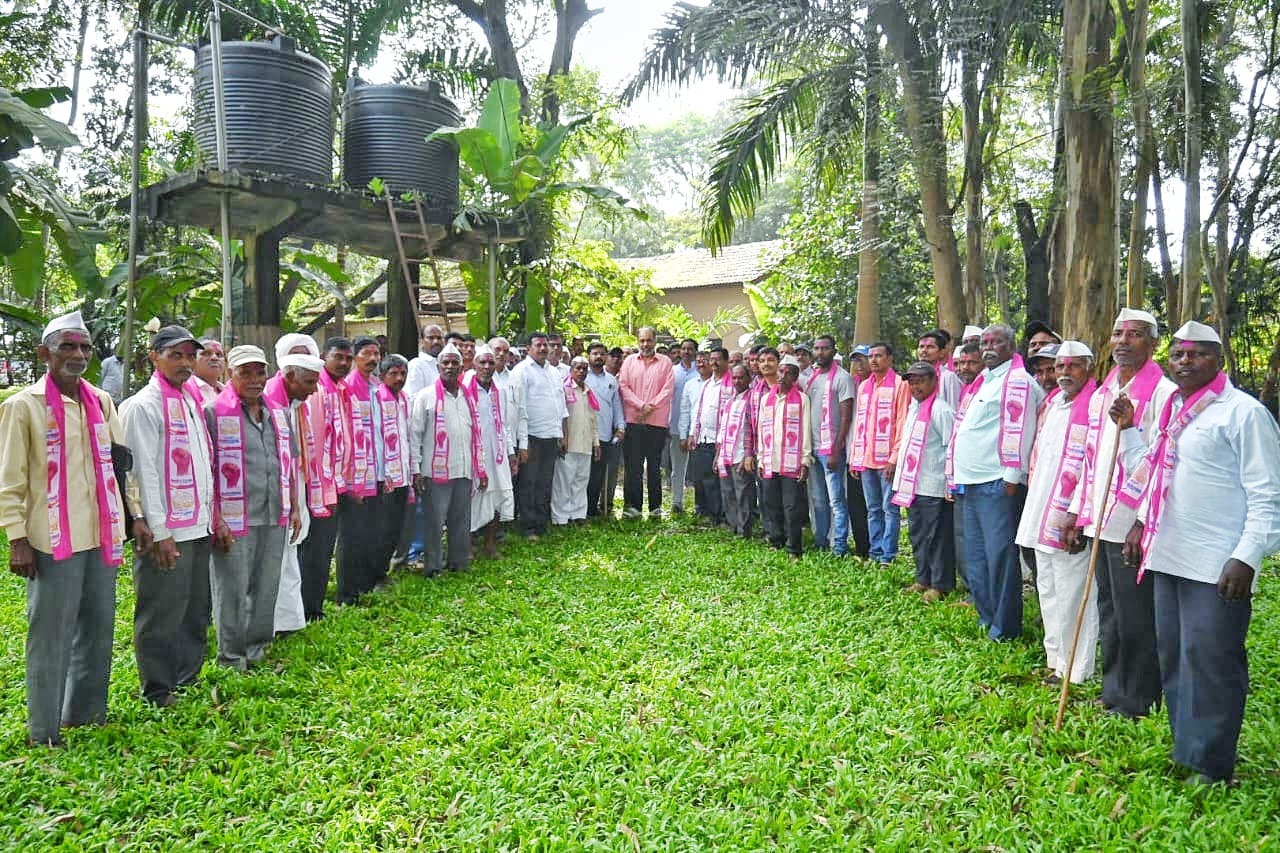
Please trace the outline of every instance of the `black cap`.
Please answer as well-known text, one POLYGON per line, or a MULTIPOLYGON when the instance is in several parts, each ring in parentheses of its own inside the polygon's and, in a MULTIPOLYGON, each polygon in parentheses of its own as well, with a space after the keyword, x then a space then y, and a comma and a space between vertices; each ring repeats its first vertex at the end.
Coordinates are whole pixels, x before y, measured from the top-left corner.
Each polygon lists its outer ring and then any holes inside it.
POLYGON ((184 327, 177 325, 170 325, 160 328, 152 338, 150 347, 151 351, 161 351, 184 342, 192 342, 198 350, 204 348, 190 331, 184 327))
POLYGON ((1028 357, 1027 361, 1032 362, 1044 359, 1051 360, 1055 360, 1059 349, 1061 345, 1055 344, 1051 344, 1042 348, 1036 353, 1028 357))
POLYGON ((938 374, 935 366, 927 362, 921 361, 917 361, 908 367, 904 373, 903 376, 916 375, 921 375, 937 377, 938 374))

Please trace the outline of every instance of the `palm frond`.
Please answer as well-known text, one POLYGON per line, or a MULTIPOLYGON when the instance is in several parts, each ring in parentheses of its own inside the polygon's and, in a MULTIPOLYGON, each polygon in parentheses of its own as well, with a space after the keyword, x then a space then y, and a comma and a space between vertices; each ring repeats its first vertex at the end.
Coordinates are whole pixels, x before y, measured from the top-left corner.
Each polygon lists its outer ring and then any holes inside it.
POLYGON ((738 110, 742 118, 733 124, 715 144, 717 156, 712 166, 702 204, 703 237, 713 250, 728 244, 738 223, 752 216, 765 188, 807 128, 811 126, 816 109, 816 95, 828 73, 828 68, 821 68, 779 80, 759 95, 741 100, 738 110))

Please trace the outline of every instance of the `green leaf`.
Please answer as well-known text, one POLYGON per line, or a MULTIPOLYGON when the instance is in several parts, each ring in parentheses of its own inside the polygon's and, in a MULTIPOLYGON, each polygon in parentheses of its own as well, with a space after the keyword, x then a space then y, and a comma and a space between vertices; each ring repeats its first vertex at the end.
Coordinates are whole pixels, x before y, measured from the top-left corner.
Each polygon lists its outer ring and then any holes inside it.
POLYGON ((503 162, 513 162, 520 147, 521 136, 519 87, 515 81, 507 78, 499 78, 492 83, 484 103, 477 127, 488 132, 494 137, 503 162))
POLYGON ((0 300, 0 317, 17 325, 32 334, 39 335, 48 322, 48 318, 28 307, 6 302, 0 300))
POLYGON ((65 86, 55 86, 57 87, 37 88, 21 90, 13 93, 20 99, 28 105, 36 109, 43 109, 57 103, 69 100, 72 95, 72 90, 65 86))
POLYGON ((743 284, 743 290, 746 295, 756 322, 757 327, 764 327, 770 320, 772 312, 768 305, 764 292, 757 284, 743 284))
MULTIPOLYGON (((37 220, 23 217, 18 223, 21 229, 22 240, 19 248, 6 254, 5 261, 11 272, 15 291, 21 296, 27 299, 34 299, 44 279, 46 258, 46 248, 43 238, 43 224, 37 220)), ((4 206, 2 199, 0 206, 4 206)))
POLYGON ((497 139, 490 131, 479 128, 441 128, 426 137, 428 141, 443 139, 451 141, 457 146, 460 159, 471 172, 481 176, 491 186, 505 180, 509 172, 510 159, 504 156, 497 139))
POLYGON ((0 142, 8 141, 7 137, 20 139, 20 147, 30 147, 30 140, 35 139, 46 149, 54 150, 79 145, 79 140, 67 125, 45 115, 8 90, 0 87, 0 119, 7 120, 0 123, 0 142))
POLYGON ((328 276, 314 270, 303 264, 282 260, 280 264, 281 271, 295 273, 302 278, 319 286, 331 295, 340 300, 347 309, 354 309, 353 304, 340 285, 328 276))
POLYGON ((12 253, 19 251, 23 244, 23 230, 7 198, 0 196, 0 255, 7 256, 12 253))
POLYGON ((526 284, 524 296, 525 308, 525 331, 542 329, 544 320, 544 307, 543 302, 546 292, 546 286, 542 278, 538 276, 526 276, 526 284))

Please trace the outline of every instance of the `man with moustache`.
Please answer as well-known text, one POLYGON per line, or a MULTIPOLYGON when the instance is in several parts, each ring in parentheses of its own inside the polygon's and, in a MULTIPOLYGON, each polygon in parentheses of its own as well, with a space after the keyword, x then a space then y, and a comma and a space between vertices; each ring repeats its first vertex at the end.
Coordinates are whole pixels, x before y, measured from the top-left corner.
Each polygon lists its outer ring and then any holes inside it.
POLYGON ((374 404, 379 383, 376 374, 381 354, 375 338, 361 335, 352 341, 353 371, 349 372, 345 380, 350 416, 350 441, 346 458, 347 496, 339 502, 340 531, 337 546, 337 579, 336 600, 339 605, 356 604, 361 596, 371 591, 387 577, 388 565, 378 565, 382 550, 379 540, 386 507, 382 485, 385 479, 381 408, 374 404))
POLYGON ((408 361, 398 354, 392 353, 381 357, 377 371, 382 381, 373 390, 373 408, 377 410, 376 427, 379 479, 379 501, 382 507, 376 520, 380 525, 377 543, 378 552, 373 562, 373 588, 386 584, 387 572, 400 537, 402 521, 413 513, 410 505, 414 464, 414 449, 411 433, 411 402, 403 390, 407 381, 408 361))
POLYGON ((856 388, 850 375, 835 362, 836 348, 834 335, 821 335, 814 340, 814 369, 804 390, 809 400, 813 433, 811 437, 814 453, 813 468, 808 479, 808 499, 811 506, 815 547, 839 557, 847 555, 849 531, 848 506, 844 488, 846 479, 845 448, 854 413, 856 388))
MULTIPOLYGON (((794 356, 786 356, 777 364, 777 383, 771 383, 760 399, 756 443, 762 488, 761 514, 769 545, 777 549, 786 548, 794 561, 802 555, 802 533, 807 504, 804 498, 805 483, 812 460, 811 429, 808 398, 795 386, 800 367, 794 356)), ((761 351, 758 363, 767 382, 777 360, 775 349, 761 351)))
POLYGON ((683 438, 683 447, 689 455, 688 475, 695 486, 695 511, 714 526, 722 519, 718 478, 714 469, 715 441, 722 383, 715 378, 710 348, 696 355, 695 364, 698 374, 685 384, 678 432, 683 438))
POLYGON ((425 537, 425 574, 430 578, 446 570, 461 571, 470 567, 471 499, 473 485, 483 491, 488 487, 487 475, 481 464, 481 433, 474 400, 460 385, 462 357, 458 349, 450 343, 441 351, 438 361, 440 375, 435 385, 424 390, 413 400, 412 433, 418 468, 414 483, 418 496, 427 506, 428 524, 425 537), (448 532, 447 555, 444 546, 444 532, 448 532))
POLYGON ((598 438, 601 451, 599 458, 593 459, 587 488, 588 506, 588 517, 613 516, 613 506, 626 423, 624 411, 616 377, 607 370, 608 350, 602 342, 592 342, 587 349, 589 368, 585 383, 591 388, 601 406, 597 422, 598 438))
POLYGON ((1045 683, 1054 684, 1069 676, 1073 683, 1082 683, 1093 676, 1098 630, 1096 591, 1091 588, 1074 665, 1068 676, 1067 667, 1076 622, 1083 600, 1089 556, 1077 541, 1068 549, 1063 532, 1072 498, 1081 480, 1085 460, 1089 402, 1097 383, 1092 377, 1093 353, 1081 342, 1071 341, 1038 350, 1038 356, 1053 348, 1056 352, 1057 389, 1044 402, 1030 462, 1028 492, 1016 538, 1018 545, 1036 551, 1036 582, 1044 628, 1044 646, 1049 673, 1045 683))
POLYGON ((504 389, 495 379, 497 356, 487 345, 481 344, 476 350, 474 372, 462 381, 475 402, 480 431, 482 459, 478 462, 487 475, 488 487, 483 490, 473 490, 471 501, 471 528, 482 535, 485 557, 497 557, 497 538, 500 524, 514 520, 515 502, 512 475, 518 464, 516 452, 516 423, 519 416, 512 385, 504 389))
MULTIPOLYGON (((953 362, 955 374, 961 383, 961 390, 956 407, 957 412, 967 404, 967 396, 971 393, 972 384, 982 369, 980 347, 974 343, 966 343, 955 351, 953 362)), ((954 525, 956 567, 958 575, 967 585, 966 560, 964 493, 956 490, 952 495, 954 506, 954 517, 956 521, 954 525)), ((969 598, 958 603, 963 606, 973 606, 969 598)))
POLYGON ((1122 394, 1135 407, 1135 426, 1148 440, 1155 433, 1160 412, 1177 390, 1152 358, 1158 339, 1158 325, 1150 313, 1125 307, 1116 316, 1111 337, 1113 367, 1090 400, 1087 446, 1082 482, 1073 499, 1068 520, 1067 545, 1078 546, 1080 539, 1098 537, 1101 541, 1096 571, 1100 645, 1102 650, 1102 701, 1108 712, 1134 719, 1147 715, 1159 701, 1161 692, 1152 582, 1139 583, 1134 569, 1124 558, 1124 542, 1136 516, 1134 509, 1116 500, 1120 487, 1131 473, 1120 458, 1111 483, 1103 482, 1113 457, 1117 427, 1107 413, 1122 394))
POLYGON ((937 373, 938 384, 937 393, 954 410, 958 403, 964 383, 948 365, 950 338, 949 334, 941 329, 932 329, 919 338, 917 346, 917 356, 920 361, 933 365, 937 373))
POLYGON ((153 543, 137 557, 134 568, 134 645, 144 700, 164 708, 175 704, 174 690, 194 683, 204 663, 211 612, 209 572, 215 499, 210 439, 199 392, 189 383, 201 345, 187 329, 173 325, 160 328, 151 340, 149 358, 154 370, 150 381, 123 405, 121 414, 128 446, 135 451, 131 488, 137 488, 136 515, 144 519, 150 534, 140 538, 139 544, 153 543))
POLYGON ((910 401, 909 386, 893 371, 893 349, 886 341, 870 344, 868 359, 872 374, 858 387, 857 415, 853 428, 853 447, 848 466, 861 481, 867 509, 867 520, 870 537, 870 557, 883 567, 890 565, 897 555, 901 520, 901 510, 891 502, 894 462, 900 450, 903 424, 910 401))
MULTIPOLYGON (((661 519, 661 455, 666 442, 675 385, 675 375, 671 362, 656 352, 656 331, 651 327, 643 327, 636 333, 639 351, 625 359, 619 378, 619 383, 627 425, 624 442, 625 474, 624 486, 625 518, 638 518, 641 514, 645 486, 647 481, 649 518, 661 519)), ((678 484, 673 481, 673 489, 684 489, 682 478, 678 484)))
POLYGON ((718 451, 717 466, 722 505, 729 528, 734 533, 747 539, 751 537, 753 515, 756 504, 755 446, 756 440, 756 414, 751 410, 749 399, 751 376, 745 365, 740 362, 731 368, 732 394, 726 401, 720 413, 717 440, 718 451))
POLYGON ((672 360, 672 374, 674 378, 667 437, 668 481, 670 487, 673 513, 683 513, 689 462, 689 453, 687 436, 681 430, 680 426, 683 419, 685 385, 699 374, 695 361, 697 354, 697 342, 692 339, 683 339, 680 344, 676 355, 672 360))
POLYGON ((206 337, 199 340, 202 349, 197 352, 195 370, 190 380, 199 392, 204 405, 209 405, 223 389, 227 379, 225 355, 221 344, 217 339, 206 337))
POLYGON ((1034 437, 1036 413, 1043 398, 1043 390, 1026 372, 1014 348, 1014 333, 1007 325, 996 324, 982 331, 981 348, 985 369, 962 401, 948 455, 948 481, 952 490, 963 490, 967 578, 980 624, 994 641, 1005 641, 1022 635, 1021 569, 1014 540, 1017 526, 1019 489, 1024 486, 1034 437))
POLYGON ((82 378, 93 352, 91 337, 78 311, 52 320, 44 329, 36 355, 47 365, 47 375, 0 405, 0 522, 9 542, 9 571, 26 579, 28 629, 25 650, 29 745, 64 746, 61 728, 105 724, 110 675, 116 572, 123 559, 124 511, 112 463, 111 445, 124 443, 124 433, 109 393, 95 389, 82 378))
POLYGON ((1132 428, 1134 407, 1122 397, 1112 408, 1121 431, 1125 468, 1132 473, 1121 490, 1119 501, 1137 512, 1123 549, 1129 565, 1138 568, 1139 584, 1145 572, 1152 572, 1160 675, 1174 743, 1173 762, 1192 771, 1190 784, 1228 784, 1233 776, 1249 681, 1246 636, 1251 616, 1251 598, 1264 557, 1280 548, 1280 428, 1261 403, 1232 386, 1223 369, 1222 341, 1211 327, 1192 321, 1174 333, 1168 364, 1178 391, 1161 408, 1154 435, 1145 438, 1132 428))
POLYGON ((205 406, 204 413, 213 442, 214 510, 214 549, 211 571, 212 607, 217 639, 217 664, 243 672, 262 661, 274 635, 274 614, 286 539, 301 532, 301 517, 294 501, 299 492, 293 460, 297 454, 289 424, 288 409, 263 400, 267 377, 267 361, 262 349, 246 344, 233 348, 227 357, 232 377, 213 403, 205 406))
POLYGON ((527 359, 519 364, 513 372, 513 380, 523 407, 517 426, 517 441, 519 464, 519 481, 517 485, 517 514, 519 531, 530 541, 536 541, 547 532, 550 521, 551 501, 555 463, 565 444, 565 422, 568 416, 560 373, 548 361, 548 339, 544 333, 535 332, 530 337, 527 359))
MULTIPOLYGON (((850 535, 855 556, 866 559, 870 553, 870 538, 867 509, 862 483, 852 470, 846 470, 845 489, 850 535)), ((855 390, 854 408, 851 423, 856 422, 858 399, 856 390, 871 374, 868 357, 870 351, 867 345, 857 345, 850 351, 848 371, 853 382, 855 390)), ((845 445, 845 455, 846 461, 851 455, 854 435, 851 424, 845 445)))

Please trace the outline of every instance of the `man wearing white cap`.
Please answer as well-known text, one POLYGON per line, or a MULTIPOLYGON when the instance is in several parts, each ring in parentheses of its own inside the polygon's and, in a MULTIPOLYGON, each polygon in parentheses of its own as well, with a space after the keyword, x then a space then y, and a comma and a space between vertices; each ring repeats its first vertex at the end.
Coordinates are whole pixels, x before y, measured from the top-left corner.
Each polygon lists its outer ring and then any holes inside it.
MULTIPOLYGON (((1068 549, 1063 528, 1069 524, 1069 505, 1080 482, 1086 453, 1089 402, 1098 385, 1092 376, 1093 356, 1088 347, 1078 341, 1067 341, 1056 347, 1057 389, 1044 402, 1030 464, 1028 491, 1016 539, 1018 546, 1036 550, 1036 582, 1044 627, 1044 644, 1049 672, 1046 682, 1053 684, 1066 677, 1075 625, 1083 597, 1089 557, 1078 542, 1068 549)), ((1098 629, 1096 594, 1091 588, 1077 652, 1070 676, 1072 683, 1082 683, 1093 675, 1098 629)))
POLYGON ((566 422, 566 450, 556 462, 553 484, 551 511, 553 525, 563 526, 572 521, 585 520, 587 515, 587 490, 592 460, 600 455, 597 420, 600 415, 601 406, 593 391, 585 382, 589 367, 587 359, 576 355, 569 364, 569 374, 564 383, 564 394, 569 416, 566 422))
POLYGON ((1178 391, 1160 409, 1154 434, 1145 438, 1132 428, 1133 407, 1123 402, 1116 405, 1128 478, 1119 493, 1119 503, 1137 512, 1123 549, 1131 570, 1154 573, 1154 602, 1161 677, 1174 743, 1173 760, 1194 772, 1190 781, 1201 784, 1231 781, 1248 687, 1246 636, 1251 616, 1251 598, 1264 557, 1280 548, 1280 428, 1259 401, 1235 388, 1222 371, 1222 344, 1215 330, 1191 321, 1174 333, 1168 364, 1178 391))
POLYGON ((434 385, 422 390, 413 401, 411 427, 418 469, 414 480, 418 499, 426 502, 427 526, 425 534, 424 571, 428 576, 438 575, 445 570, 466 570, 470 562, 471 498, 473 488, 485 489, 489 483, 482 465, 481 436, 475 402, 460 384, 462 354, 452 343, 441 351, 438 359, 439 377, 434 385), (448 532, 448 552, 444 552, 443 537, 446 527, 448 532))
POLYGON ((985 369, 966 392, 957 415, 947 460, 949 488, 964 491, 964 513, 957 526, 965 526, 965 572, 980 623, 992 640, 1003 641, 1022 635, 1022 578, 1015 537, 1018 521, 1019 490, 1024 488, 1035 431, 1036 413, 1044 396, 1043 389, 1030 378, 1014 348, 1014 331, 1007 325, 995 324, 982 331, 981 348, 985 369))
POLYGON ((488 478, 488 487, 483 490, 473 490, 471 509, 471 527, 474 532, 483 532, 484 554, 490 558, 497 556, 497 536, 500 523, 513 521, 515 507, 512 472, 516 465, 516 425, 519 413, 513 384, 503 388, 495 379, 497 357, 488 345, 482 344, 477 347, 474 358, 475 369, 462 381, 475 402, 481 437, 482 465, 488 478))
POLYGON ((966 325, 961 336, 961 345, 972 344, 980 344, 983 331, 982 327, 971 325, 966 325))
POLYGON ((1134 509, 1118 503, 1115 496, 1128 474, 1122 459, 1118 461, 1112 483, 1103 482, 1112 461, 1118 427, 1107 414, 1120 395, 1125 397, 1134 405, 1136 427, 1147 439, 1154 432, 1160 411, 1177 389, 1151 357, 1158 340, 1158 325, 1150 313, 1125 307, 1116 318, 1111 337, 1112 355, 1115 365, 1089 401, 1089 429, 1082 483, 1071 503, 1069 520, 1076 530, 1067 534, 1068 547, 1083 537, 1101 538, 1096 574, 1102 657, 1102 701, 1107 711, 1136 719, 1150 712, 1160 698, 1160 676, 1154 622, 1153 583, 1138 583, 1133 567, 1125 564, 1122 545, 1135 517, 1134 509))
POLYGON ((174 690, 196 681, 207 653, 207 630, 210 619, 210 590, 209 571, 214 495, 209 434, 199 393, 189 382, 201 346, 186 328, 173 325, 160 328, 152 338, 149 358, 155 370, 149 382, 123 404, 121 414, 129 447, 134 451, 134 484, 138 493, 136 517, 143 518, 155 543, 134 562, 134 645, 144 699, 163 708, 175 703, 174 690))
POLYGON ((268 404, 289 411, 289 425, 298 452, 294 462, 298 493, 293 497, 300 519, 300 530, 285 543, 274 617, 274 629, 276 633, 297 631, 305 627, 305 609, 302 596, 299 545, 308 536, 312 513, 325 511, 324 490, 320 475, 319 444, 308 401, 317 390, 319 374, 325 364, 318 356, 318 348, 309 336, 290 334, 276 342, 276 358, 279 371, 266 385, 263 397, 268 404))
POLYGON ((92 341, 78 311, 55 319, 46 326, 37 353, 48 369, 44 378, 0 404, 0 524, 9 539, 9 571, 27 579, 26 678, 29 744, 63 745, 60 728, 105 722, 110 673, 116 570, 123 560, 124 524, 123 506, 112 463, 112 443, 123 443, 124 433, 110 396, 81 379, 93 354, 92 341))
POLYGON ((242 671, 262 661, 274 635, 274 613, 286 540, 301 533, 301 521, 294 497, 300 494, 293 460, 297 455, 289 425, 289 409, 264 400, 267 372, 266 354, 254 345, 235 346, 228 355, 231 379, 213 403, 205 406, 205 415, 213 443, 213 464, 215 491, 215 547, 211 573, 214 622, 217 634, 217 664, 242 671))

